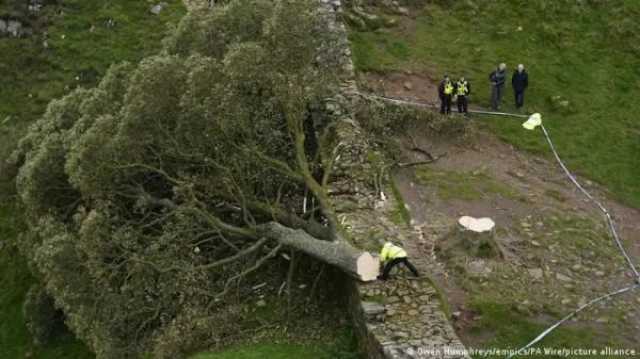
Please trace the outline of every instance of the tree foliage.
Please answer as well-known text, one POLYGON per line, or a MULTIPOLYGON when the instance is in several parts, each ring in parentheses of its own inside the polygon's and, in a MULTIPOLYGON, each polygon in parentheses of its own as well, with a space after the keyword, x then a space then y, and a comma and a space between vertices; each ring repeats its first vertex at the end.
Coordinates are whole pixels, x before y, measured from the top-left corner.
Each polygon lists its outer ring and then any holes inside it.
POLYGON ((23 309, 26 325, 32 335, 34 340, 34 344, 39 345, 44 345, 57 336, 65 332, 65 329, 63 321, 64 317, 62 313, 55 308, 53 300, 40 285, 33 285, 26 294, 26 298, 23 305, 23 309))
POLYGON ((32 229, 20 244, 74 332, 94 349, 99 358, 124 358, 155 350, 157 357, 174 357, 198 336, 220 336, 221 324, 216 319, 229 287, 260 268, 283 246, 266 231, 273 222, 304 231, 321 240, 336 237, 333 213, 325 191, 332 148, 331 123, 322 110, 322 100, 336 92, 336 75, 341 64, 326 48, 334 40, 315 1, 236 0, 207 12, 189 13, 165 43, 165 51, 138 64, 125 63, 112 67, 96 89, 79 89, 50 104, 44 116, 34 124, 12 157, 20 168, 16 184, 32 229), (307 193, 319 206, 301 214, 301 200, 307 193), (180 342, 168 353, 165 343, 180 342))

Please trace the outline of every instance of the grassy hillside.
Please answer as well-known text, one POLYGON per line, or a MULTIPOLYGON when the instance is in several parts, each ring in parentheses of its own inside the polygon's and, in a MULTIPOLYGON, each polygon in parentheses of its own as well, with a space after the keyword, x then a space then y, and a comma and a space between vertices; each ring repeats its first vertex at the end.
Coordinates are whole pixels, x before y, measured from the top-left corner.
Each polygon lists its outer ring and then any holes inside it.
MULTIPOLYGON (((640 207, 640 140, 640 121, 636 118, 640 108, 640 67, 639 54, 640 25, 636 20, 640 14, 640 2, 631 0, 593 1, 543 0, 441 1, 413 1, 412 18, 394 15, 375 8, 369 10, 397 20, 397 26, 370 31, 352 30, 351 37, 357 70, 378 72, 403 71, 423 72, 439 77, 446 71, 455 76, 466 74, 473 87, 472 104, 488 106, 489 86, 487 78, 497 62, 506 62, 511 72, 518 63, 524 63, 530 74, 530 88, 526 97, 526 112, 540 111, 559 150, 571 168, 603 184, 620 199, 636 207, 640 207)), ((486 122, 499 136, 523 149, 539 153, 549 153, 540 133, 522 132, 519 122, 500 118, 486 118, 486 122)), ((513 96, 509 85, 503 110, 513 111, 513 96)))
MULTIPOLYGON (((0 77, 2 81, 0 88, 0 159, 4 160, 26 127, 42 114, 50 100, 61 96, 78 86, 92 87, 111 64, 122 61, 137 61, 143 57, 159 50, 161 43, 169 24, 177 22, 186 11, 179 0, 165 0, 169 4, 159 16, 149 14, 151 3, 144 1, 117 0, 108 2, 93 0, 65 0, 62 7, 46 7, 38 21, 42 26, 48 23, 47 48, 42 43, 46 40, 42 34, 23 39, 0 38, 0 77), (109 19, 113 20, 114 26, 106 26, 109 19)), ((70 335, 65 335, 44 348, 34 347, 25 325, 22 313, 22 304, 26 293, 33 280, 24 261, 11 245, 17 237, 16 227, 17 215, 10 203, 14 201, 7 192, 8 183, 2 183, 0 197, 4 206, 0 209, 0 240, 3 244, 0 250, 0 352, 0 358, 23 358, 30 352, 31 358, 46 359, 69 358, 92 358, 93 356, 83 344, 77 341, 70 335)), ((0 13, 8 9, 8 2, 0 0, 0 13)))
POLYGON ((48 23, 46 40, 43 34, 24 39, 6 38, 0 39, 0 53, 2 57, 0 68, 3 84, 0 88, 0 119, 12 116, 12 122, 32 120, 42 113, 47 103, 52 99, 60 96, 76 86, 93 86, 112 63, 126 60, 135 61, 158 50, 162 39, 166 33, 168 23, 176 23, 185 11, 179 0, 166 1, 169 5, 158 16, 148 13, 152 3, 144 1, 133 1, 119 0, 106 2, 98 1, 65 0, 62 7, 46 7, 39 21, 48 23), (46 41, 48 48, 42 45, 46 41), (113 26, 108 25, 111 19, 113 26))

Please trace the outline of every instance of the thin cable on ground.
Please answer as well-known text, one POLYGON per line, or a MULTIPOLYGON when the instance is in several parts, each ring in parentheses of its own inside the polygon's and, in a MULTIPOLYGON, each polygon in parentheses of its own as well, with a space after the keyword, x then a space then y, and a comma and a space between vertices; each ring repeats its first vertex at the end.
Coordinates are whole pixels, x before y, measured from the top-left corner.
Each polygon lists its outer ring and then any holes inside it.
POLYGON ((558 327, 576 315, 583 310, 599 302, 630 291, 640 288, 640 284, 636 284, 610 293, 609 293, 594 299, 587 303, 581 306, 577 309, 560 320, 550 327, 544 331, 533 340, 529 343, 507 357, 510 358, 519 355, 526 350, 540 341, 550 333, 558 327))
POLYGON ((635 275, 637 283, 640 283, 640 274, 633 263, 628 254, 622 245, 614 224, 613 220, 608 210, 596 199, 587 191, 585 190, 571 173, 560 158, 550 137, 544 125, 540 125, 546 139, 557 161, 567 176, 576 187, 592 202, 602 211, 606 218, 607 223, 618 248, 623 255, 629 266, 635 275))
POLYGON ((389 102, 400 104, 404 104, 421 107, 437 108, 437 106, 431 104, 400 99, 377 95, 370 94, 359 92, 355 92, 355 94, 365 98, 383 100, 389 102))
POLYGON ((502 116, 506 116, 522 118, 527 118, 530 116, 528 115, 517 114, 498 112, 489 111, 477 110, 470 110, 467 112, 475 114, 499 115, 502 116))

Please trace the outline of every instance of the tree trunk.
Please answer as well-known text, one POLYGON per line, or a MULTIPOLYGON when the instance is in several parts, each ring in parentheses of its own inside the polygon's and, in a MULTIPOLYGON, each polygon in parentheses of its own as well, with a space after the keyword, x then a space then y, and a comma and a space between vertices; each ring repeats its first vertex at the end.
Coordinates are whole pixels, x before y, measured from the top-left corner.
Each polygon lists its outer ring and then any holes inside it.
POLYGON ((469 216, 464 216, 458 219, 457 231, 457 235, 463 247, 469 253, 473 256, 480 257, 502 257, 502 252, 495 238, 495 222, 489 218, 481 218, 477 219, 469 216))
POLYGON ((379 273, 379 262, 378 258, 371 255, 370 253, 359 250, 345 243, 319 240, 302 230, 289 228, 275 222, 271 222, 260 227, 260 234, 272 239, 276 240, 280 243, 300 251, 323 262, 336 267, 351 276, 361 281, 367 282, 375 280, 379 273))

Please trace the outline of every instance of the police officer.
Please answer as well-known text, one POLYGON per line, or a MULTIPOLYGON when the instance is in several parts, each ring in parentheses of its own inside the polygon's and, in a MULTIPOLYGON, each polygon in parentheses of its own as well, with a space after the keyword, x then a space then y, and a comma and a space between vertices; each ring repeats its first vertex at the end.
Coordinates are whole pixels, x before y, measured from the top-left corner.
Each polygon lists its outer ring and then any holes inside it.
POLYGON ((380 262, 384 265, 383 270, 383 274, 379 278, 383 280, 387 280, 389 276, 390 271, 396 266, 402 263, 412 272, 414 276, 418 277, 419 275, 417 269, 408 261, 407 256, 407 252, 402 248, 390 242, 386 242, 383 246, 380 255, 380 262))
POLYGON ((439 96, 441 103, 441 107, 440 112, 443 114, 450 114, 451 110, 451 104, 452 96, 454 91, 454 87, 448 75, 449 74, 445 74, 443 79, 440 84, 438 90, 439 96))
POLYGON ((455 93, 457 97, 457 105, 459 113, 468 113, 468 98, 467 98, 470 94, 470 86, 467 80, 462 76, 457 82, 455 86, 455 93))

